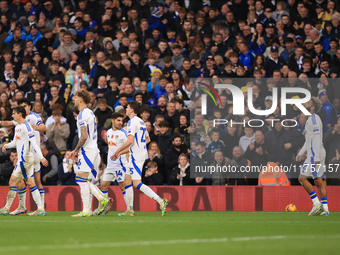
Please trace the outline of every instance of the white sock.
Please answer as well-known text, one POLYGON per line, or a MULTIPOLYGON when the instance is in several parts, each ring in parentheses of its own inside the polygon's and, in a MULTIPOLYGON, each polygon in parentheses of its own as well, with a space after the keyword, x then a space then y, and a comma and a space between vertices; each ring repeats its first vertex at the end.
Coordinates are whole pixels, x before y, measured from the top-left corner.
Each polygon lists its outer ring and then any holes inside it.
POLYGON ((90 190, 88 181, 77 181, 78 185, 80 186, 80 190, 83 203, 83 212, 85 213, 89 213, 90 211, 90 203, 89 205, 90 197, 90 190))
POLYGON ((45 202, 45 193, 44 189, 39 189, 41 200, 43 206, 44 208, 45 202))
POLYGON ((128 210, 128 207, 126 195, 126 191, 124 189, 122 192, 124 200, 125 201, 127 210, 128 210))
POLYGON ((17 187, 15 186, 11 186, 8 193, 5 207, 6 209, 10 210, 11 206, 16 195, 17 187))
POLYGON ((25 186, 23 189, 19 189, 18 192, 19 203, 19 207, 17 208, 24 210, 26 209, 26 193, 27 189, 25 186))
POLYGON ((89 182, 89 187, 92 194, 93 195, 96 197, 99 202, 103 200, 104 199, 104 195, 99 188, 95 185, 89 182))
POLYGON ((108 190, 101 190, 101 191, 106 199, 107 197, 108 199, 108 190))
POLYGON ((163 202, 163 199, 158 196, 151 188, 146 185, 142 183, 141 183, 137 186, 137 190, 138 189, 144 193, 146 195, 151 198, 155 200, 160 204, 163 202))
POLYGON ((127 206, 127 210, 129 210, 133 211, 133 207, 134 195, 133 188, 132 184, 130 185, 125 186, 125 197, 126 201, 125 201, 127 206))
POLYGON ((39 209, 37 210, 42 209, 44 208, 42 204, 40 194, 38 190, 37 186, 35 186, 31 188, 30 189, 33 199, 35 202, 38 208, 39 209))
POLYGON ((314 191, 310 193, 309 194, 311 199, 313 203, 313 205, 319 204, 320 202, 317 196, 315 191, 314 191))
POLYGON ((89 202, 90 210, 91 212, 92 210, 92 204, 93 196, 90 190, 89 202))
POLYGON ((325 211, 329 211, 328 206, 328 201, 327 197, 324 197, 320 198, 322 204, 325 211))

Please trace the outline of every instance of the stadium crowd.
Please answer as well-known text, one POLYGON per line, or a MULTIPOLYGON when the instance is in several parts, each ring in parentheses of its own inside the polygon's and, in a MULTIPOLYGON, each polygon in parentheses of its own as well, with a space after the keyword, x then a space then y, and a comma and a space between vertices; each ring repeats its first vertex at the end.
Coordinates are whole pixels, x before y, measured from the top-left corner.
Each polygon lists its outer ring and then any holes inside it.
MULTIPOLYGON (((272 128, 271 121, 265 121, 265 127, 259 128, 225 125, 213 126, 213 119, 232 119, 239 122, 251 119, 281 119, 280 105, 272 115, 264 117, 254 116, 247 107, 245 116, 233 116, 233 98, 229 90, 219 91, 222 104, 217 99, 217 106, 208 100, 208 115, 202 115, 201 102, 202 90, 197 89, 195 79, 212 86, 217 83, 236 84, 244 93, 246 103, 247 87, 252 87, 254 109, 270 109, 273 103, 272 88, 293 87, 306 88, 321 101, 322 107, 319 112, 324 124, 324 142, 327 152, 327 162, 340 163, 340 122, 336 114, 340 109, 340 86, 337 82, 340 71, 340 48, 339 44, 340 16, 337 1, 318 0, 314 1, 236 0, 162 0, 66 0, 62 1, 16 0, 12 1, 0 0, 0 121, 11 120, 11 113, 20 98, 27 97, 32 105, 31 110, 41 116, 47 128, 46 134, 41 134, 41 151, 50 163, 48 167, 42 167, 42 184, 47 185, 75 185, 74 172, 77 165, 66 158, 75 147, 78 140, 76 121, 78 112, 73 103, 73 93, 80 89, 90 90, 91 101, 88 107, 96 114, 98 125, 98 142, 102 159, 101 170, 105 169, 108 147, 106 140, 106 132, 111 126, 111 114, 116 111, 125 115, 124 122, 129 120, 125 113, 127 102, 135 100, 141 104, 140 116, 146 124, 151 140, 148 146, 148 155, 143 172, 143 182, 148 185, 258 185, 258 178, 244 178, 223 177, 217 174, 208 179, 200 177, 190 178, 190 162, 235 166, 276 164, 289 165, 302 165, 293 160, 304 142, 304 129, 307 118, 295 105, 290 106, 284 119, 295 119, 298 123, 297 127, 284 128, 278 120, 272 128)), ((18 157, 15 150, 0 154, 0 185, 7 185, 18 157)), ((0 132, 1 144, 9 143, 14 137, 14 127, 1 127, 0 132)), ((298 185, 297 174, 287 173, 291 185, 298 185)), ((328 185, 338 185, 339 181, 326 174, 328 185)), ((290 97, 297 98, 302 95, 292 93, 290 97)))

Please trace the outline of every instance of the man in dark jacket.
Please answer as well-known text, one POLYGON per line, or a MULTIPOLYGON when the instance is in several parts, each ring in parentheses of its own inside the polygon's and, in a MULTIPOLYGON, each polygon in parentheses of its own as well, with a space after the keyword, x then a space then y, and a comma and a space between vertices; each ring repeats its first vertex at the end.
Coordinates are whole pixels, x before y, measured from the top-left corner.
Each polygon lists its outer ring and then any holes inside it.
POLYGON ((232 153, 233 155, 232 159, 227 162, 227 166, 230 166, 231 169, 236 169, 236 171, 233 171, 229 174, 228 179, 228 186, 231 185, 246 185, 250 184, 248 182, 251 176, 251 173, 248 173, 248 176, 245 175, 245 173, 241 172, 241 167, 243 167, 250 166, 250 162, 244 157, 241 147, 237 146, 236 145, 233 149, 232 153))
POLYGON ((113 111, 112 112, 112 108, 107 105, 107 100, 104 98, 99 98, 98 100, 98 104, 99 104, 98 108, 95 112, 95 115, 98 119, 98 128, 99 128, 103 127, 107 119, 110 119, 113 111))
POLYGON ((169 185, 177 185, 176 183, 172 183, 170 177, 172 173, 172 171, 177 165, 178 167, 178 159, 181 154, 186 154, 188 153, 188 149, 183 143, 182 145, 182 140, 180 136, 177 135, 173 137, 172 144, 169 149, 168 149, 164 155, 164 160, 166 168, 165 174, 167 174, 167 180, 169 185))
POLYGON ((280 70, 286 63, 284 60, 279 57, 278 49, 279 48, 275 46, 271 46, 270 51, 270 56, 268 60, 264 63, 264 67, 266 71, 266 74, 270 77, 272 77, 273 72, 276 70, 280 70))
POLYGON ((117 80, 120 85, 123 78, 124 77, 128 77, 129 75, 125 68, 121 63, 122 58, 120 54, 118 53, 112 57, 112 60, 114 65, 108 70, 108 74, 112 76, 110 77, 115 77, 117 80))
POLYGON ((281 120, 274 123, 274 129, 266 133, 265 139, 272 147, 272 153, 279 157, 279 161, 282 165, 286 166, 290 164, 292 160, 294 155, 299 147, 301 147, 304 143, 304 136, 299 132, 297 133, 290 130, 285 130, 282 125, 281 120))
POLYGON ((212 176, 209 174, 208 167, 211 166, 215 165, 215 161, 213 155, 207 150, 205 150, 205 143, 203 142, 198 142, 196 145, 196 151, 195 155, 191 160, 191 168, 195 170, 195 171, 191 177, 195 178, 195 183, 198 185, 205 185, 209 184, 210 179, 208 179, 212 176), (196 171, 196 169, 200 169, 198 170, 196 171))
POLYGON ((165 156, 166 152, 170 146, 173 139, 173 137, 170 131, 169 130, 169 123, 166 121, 162 121, 159 125, 159 131, 160 133, 157 141, 161 154, 165 156))
POLYGON ((154 121, 156 116, 160 114, 164 116, 167 114, 166 103, 166 98, 163 96, 159 98, 158 101, 157 107, 153 110, 149 119, 152 123, 154 121))
POLYGON ((221 135, 221 140, 223 141, 226 146, 226 153, 224 156, 230 159, 232 156, 232 152, 233 148, 239 144, 240 137, 237 134, 236 129, 236 125, 231 126, 230 122, 228 122, 227 129, 227 133, 222 136, 221 135))
MULTIPOLYGON (((262 131, 260 130, 259 130, 255 132, 255 141, 251 142, 243 156, 247 159, 250 160, 251 164, 257 166, 264 166, 266 165, 268 161, 268 157, 272 150, 271 145, 264 139, 265 137, 262 131)), ((258 184, 257 179, 250 178, 248 181, 249 186, 250 185, 256 185, 258 184)))
POLYGON ((38 51, 41 56, 50 56, 53 50, 52 46, 53 42, 52 37, 52 31, 50 28, 46 28, 43 33, 43 38, 39 39, 35 45, 38 51))

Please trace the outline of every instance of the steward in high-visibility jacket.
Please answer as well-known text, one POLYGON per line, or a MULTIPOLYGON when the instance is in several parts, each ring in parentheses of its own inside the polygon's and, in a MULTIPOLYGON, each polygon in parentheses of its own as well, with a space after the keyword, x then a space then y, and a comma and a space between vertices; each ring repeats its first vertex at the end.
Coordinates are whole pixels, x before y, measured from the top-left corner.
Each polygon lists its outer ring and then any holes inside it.
POLYGON ((261 173, 259 174, 258 183, 259 186, 289 186, 291 185, 289 179, 288 179, 286 174, 279 165, 279 162, 273 162, 269 161, 266 166, 266 167, 262 169, 261 173))

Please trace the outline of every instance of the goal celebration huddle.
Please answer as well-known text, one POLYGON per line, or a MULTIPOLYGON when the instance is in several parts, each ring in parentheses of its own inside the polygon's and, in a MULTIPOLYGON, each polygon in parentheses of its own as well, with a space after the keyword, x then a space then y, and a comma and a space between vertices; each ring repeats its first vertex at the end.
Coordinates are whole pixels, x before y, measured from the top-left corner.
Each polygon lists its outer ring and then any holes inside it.
MULTIPOLYGON (((86 106, 90 101, 90 94, 85 90, 78 90, 75 95, 75 106, 78 110, 77 123, 79 138, 76 148, 71 153, 69 157, 76 161, 78 167, 75 179, 79 186, 83 205, 83 210, 71 217, 88 217, 94 215, 102 215, 107 214, 111 207, 113 199, 108 196, 108 188, 112 181, 118 180, 126 206, 126 211, 118 216, 134 216, 133 201, 133 186, 158 203, 164 217, 169 200, 160 197, 151 189, 141 181, 142 168, 147 156, 147 144, 150 140, 145 124, 138 116, 140 106, 135 102, 129 102, 125 113, 131 119, 128 123, 127 131, 122 128, 123 120, 123 115, 116 113, 112 113, 112 127, 107 133, 109 150, 108 159, 108 165, 103 177, 103 182, 100 189, 90 181, 97 178, 100 161, 99 150, 97 144, 97 124, 95 114, 86 106), (92 212, 92 199, 93 195, 99 202, 99 207, 92 212)), ((26 198, 26 184, 30 189, 34 200, 37 206, 37 210, 27 215, 43 216, 47 214, 44 209, 44 201, 43 190, 36 187, 35 176, 40 170, 40 162, 44 165, 48 165, 48 161, 44 158, 36 140, 41 137, 37 133, 39 128, 45 128, 38 116, 30 112, 30 104, 28 100, 22 99, 19 106, 13 110, 13 122, 0 123, 2 125, 16 125, 14 141, 4 146, 2 150, 16 147, 17 151, 21 154, 10 180, 6 204, 0 211, 0 215, 19 215, 27 212, 25 204, 26 198), (10 208, 18 190, 20 207, 11 213, 10 208)))

